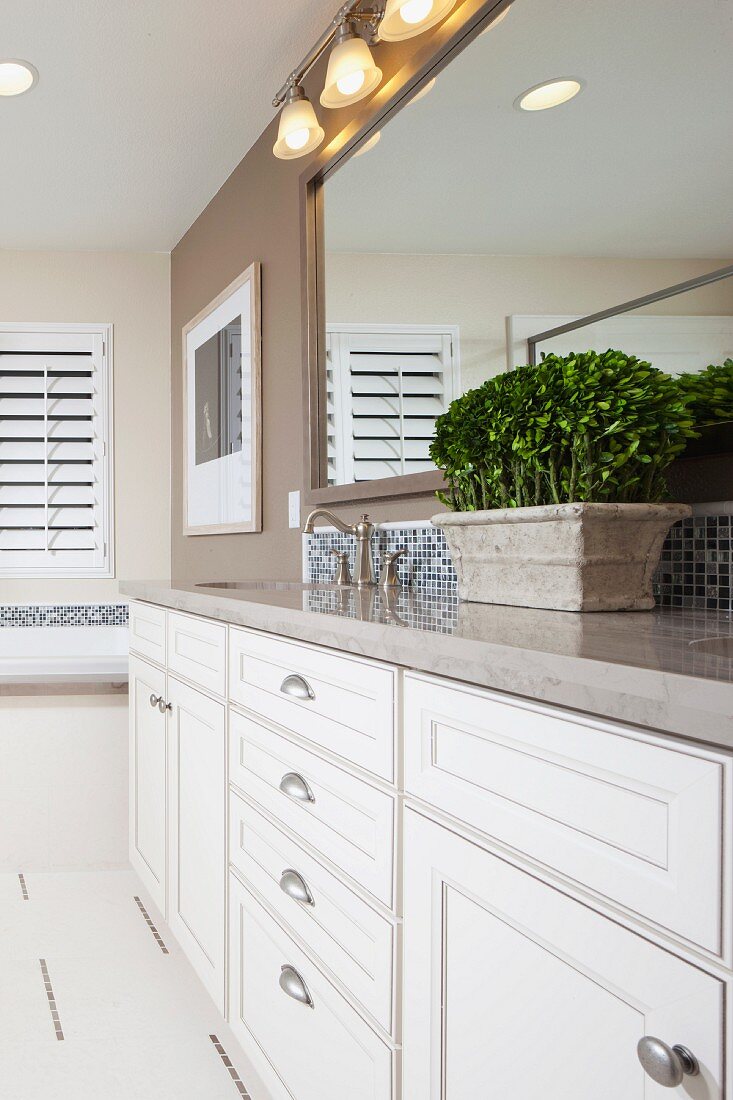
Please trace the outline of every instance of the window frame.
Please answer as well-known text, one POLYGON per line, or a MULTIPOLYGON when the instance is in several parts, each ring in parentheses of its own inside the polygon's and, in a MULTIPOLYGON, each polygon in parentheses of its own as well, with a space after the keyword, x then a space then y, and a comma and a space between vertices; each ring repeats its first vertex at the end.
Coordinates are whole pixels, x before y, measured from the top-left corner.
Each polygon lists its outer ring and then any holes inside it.
POLYGON ((102 472, 99 481, 101 497, 100 506, 101 520, 97 529, 103 544, 102 558, 98 565, 48 565, 28 567, 15 565, 9 566, 3 564, 3 553, 0 549, 0 579, 30 579, 37 578, 60 579, 113 579, 115 575, 115 529, 114 438, 113 323, 13 322, 0 321, 0 336, 10 335, 51 337, 57 335, 66 338, 76 336, 99 341, 101 348, 99 353, 100 363, 98 386, 98 438, 102 446, 102 472))

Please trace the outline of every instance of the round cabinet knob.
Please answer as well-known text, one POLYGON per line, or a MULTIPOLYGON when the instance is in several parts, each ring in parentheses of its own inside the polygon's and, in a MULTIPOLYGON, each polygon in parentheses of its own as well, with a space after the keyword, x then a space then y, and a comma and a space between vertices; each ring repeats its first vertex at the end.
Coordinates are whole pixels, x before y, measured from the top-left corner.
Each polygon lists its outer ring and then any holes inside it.
POLYGON ((161 713, 164 714, 168 711, 172 711, 172 704, 165 702, 162 696, 158 699, 158 708, 161 713))
POLYGON ((154 707, 158 706, 162 698, 161 696, 156 696, 155 694, 151 694, 149 700, 150 706, 154 708, 154 707))
POLYGON ((670 1046, 662 1040, 653 1036, 644 1036, 637 1045, 637 1053, 641 1064, 646 1074, 660 1086, 674 1088, 681 1084, 685 1076, 696 1076, 699 1072, 699 1064, 693 1054, 686 1047, 679 1045, 670 1046))

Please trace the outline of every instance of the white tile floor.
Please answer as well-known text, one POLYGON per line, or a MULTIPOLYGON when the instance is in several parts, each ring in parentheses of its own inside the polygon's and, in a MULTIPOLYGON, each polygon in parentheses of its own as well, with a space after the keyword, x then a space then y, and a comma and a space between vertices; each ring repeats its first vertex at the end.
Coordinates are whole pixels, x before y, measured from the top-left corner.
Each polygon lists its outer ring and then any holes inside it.
POLYGON ((241 1100, 246 1085, 257 1100, 263 1095, 259 1083, 248 1080, 245 1062, 223 1021, 166 928, 142 893, 132 871, 25 873, 28 900, 24 900, 18 874, 0 874, 0 1095, 10 1100, 184 1100, 241 1100), (58 1040, 39 960, 45 959, 64 1038, 58 1040), (133 898, 141 897, 169 952, 165 955, 133 898), (245 1084, 237 1085, 209 1036, 216 1035, 245 1084))

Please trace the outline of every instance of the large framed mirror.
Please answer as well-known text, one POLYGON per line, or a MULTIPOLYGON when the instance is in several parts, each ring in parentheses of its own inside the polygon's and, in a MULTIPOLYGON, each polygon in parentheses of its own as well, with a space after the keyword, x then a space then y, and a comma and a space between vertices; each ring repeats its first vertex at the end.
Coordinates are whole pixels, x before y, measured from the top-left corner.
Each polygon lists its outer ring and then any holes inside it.
POLYGON ((733 355, 733 279, 708 277, 733 271, 733 219, 730 200, 733 154, 725 123, 733 114, 733 90, 728 61, 733 40, 733 14, 724 0, 621 0, 611 7, 599 0, 579 5, 573 0, 517 0, 473 6, 473 16, 362 133, 305 181, 309 251, 307 373, 310 400, 308 458, 310 500, 319 503, 430 493, 441 483, 428 454, 435 419, 458 394, 547 350, 616 346, 647 357, 662 369, 693 370, 733 355), (632 303, 636 316, 610 322, 617 306, 632 303), (658 292, 682 285, 691 293, 665 295, 658 292), (596 318, 595 325, 577 327, 578 318, 596 318))

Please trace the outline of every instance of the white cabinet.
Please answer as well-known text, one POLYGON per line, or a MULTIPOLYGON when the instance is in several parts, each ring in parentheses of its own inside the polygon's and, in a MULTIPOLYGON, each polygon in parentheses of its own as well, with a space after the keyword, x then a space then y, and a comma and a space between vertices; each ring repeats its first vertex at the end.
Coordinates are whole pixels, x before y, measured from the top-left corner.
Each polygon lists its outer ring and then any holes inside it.
POLYGON ((169 907, 168 924, 217 1005, 224 1012, 225 999, 226 825, 226 726, 224 705, 169 676, 168 686, 169 720, 169 907))
POLYGON ((404 933, 404 1100, 474 1100, 482 1095, 530 1100, 647 1100, 668 1095, 706 1100, 722 1099, 724 983, 540 880, 408 808, 405 814, 404 933), (678 1089, 663 1089, 646 1076, 637 1057, 637 1042, 647 1034, 689 1048, 700 1062, 700 1076, 686 1078, 678 1089))
POLYGON ((230 1025, 253 1059, 274 1100, 391 1100, 393 1093, 394 1053, 364 1021, 250 893, 232 875, 230 887, 231 973, 230 1025))
POLYGON ((166 716, 159 708, 158 700, 166 696, 166 673, 131 654, 129 669, 130 743, 129 795, 130 811, 130 859, 145 887, 164 916, 166 911, 166 798, 167 784, 166 763, 167 757, 166 716))

